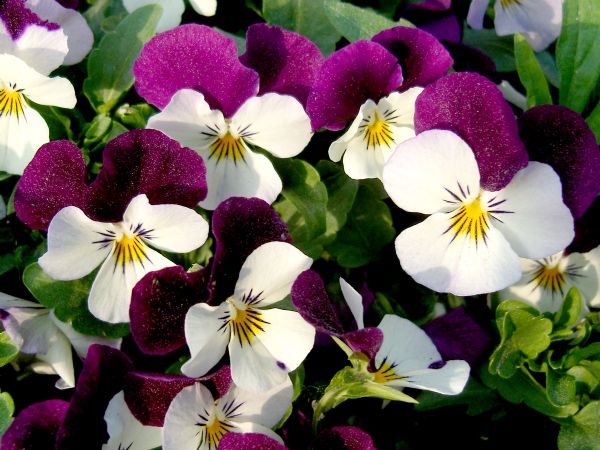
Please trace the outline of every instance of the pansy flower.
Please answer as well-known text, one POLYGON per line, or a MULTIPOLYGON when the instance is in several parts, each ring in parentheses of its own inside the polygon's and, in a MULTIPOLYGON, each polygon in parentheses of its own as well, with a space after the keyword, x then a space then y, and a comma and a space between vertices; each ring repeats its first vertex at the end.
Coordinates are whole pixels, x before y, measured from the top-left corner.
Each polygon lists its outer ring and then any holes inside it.
POLYGON ((29 101, 45 105, 50 105, 73 109, 76 103, 75 89, 67 79, 59 77, 50 78, 36 71, 16 56, 5 54, 0 54, 0 137, 0 170, 13 174, 21 174, 40 146, 49 141, 49 129, 45 121, 39 113, 29 105, 29 101))
POLYGON ((353 121, 345 134, 330 145, 329 156, 334 162, 343 159, 344 171, 353 179, 381 178, 383 166, 397 145, 415 134, 413 122, 415 100, 425 85, 444 75, 452 65, 452 58, 437 39, 428 33, 415 28, 395 27, 375 35, 371 41, 362 40, 354 42, 330 55, 320 69, 308 99, 307 108, 314 131, 323 127, 336 131, 344 128, 348 122, 353 121))
POLYGON ((521 276, 519 257, 542 258, 552 255, 569 244, 574 235, 572 215, 562 201, 561 185, 558 177, 551 167, 543 163, 532 162, 518 173, 504 189, 490 191, 482 187, 478 165, 473 152, 466 142, 451 131, 431 130, 422 133, 400 145, 384 169, 383 184, 392 200, 403 210, 431 215, 423 222, 402 231, 394 243, 402 268, 418 282, 438 292, 448 292, 458 295, 472 295, 496 291, 516 282, 521 276))
POLYGON ((127 322, 132 287, 150 270, 173 264, 152 248, 176 252, 188 252, 199 247, 207 239, 208 223, 190 207, 205 194, 204 169, 201 159, 191 150, 182 148, 174 141, 159 132, 150 130, 134 130, 118 137, 105 146, 104 167, 91 185, 85 184, 85 164, 81 152, 69 141, 55 141, 42 147, 20 180, 15 198, 15 208, 20 219, 34 228, 48 229, 48 251, 38 260, 44 271, 56 279, 79 279, 101 265, 92 286, 88 300, 89 309, 96 317, 109 322, 127 322))
POLYGON ((261 393, 243 390, 232 384, 227 392, 219 398, 215 399, 209 390, 200 382, 181 390, 174 399, 165 416, 163 436, 164 436, 163 449, 168 450, 216 450, 223 437, 229 433, 261 433, 283 444, 282 439, 270 429, 280 420, 291 405, 293 390, 291 382, 287 376, 281 383, 261 393))
POLYGON ((36 373, 57 374, 60 378, 55 385, 60 389, 75 387, 75 379, 71 349, 72 345, 80 358, 85 359, 89 346, 95 343, 116 347, 120 346, 121 340, 84 335, 77 332, 68 324, 58 320, 54 314, 42 305, 34 302, 18 299, 0 292, 0 320, 8 336, 17 346, 22 353, 35 355, 38 361, 32 364, 32 368, 36 373))
POLYGON ((203 157, 207 167, 208 197, 200 204, 203 208, 213 210, 222 201, 232 196, 257 197, 272 203, 283 188, 281 180, 267 157, 252 148, 257 146, 280 158, 293 157, 303 150, 312 136, 309 120, 303 106, 315 69, 323 58, 316 46, 298 34, 265 25, 253 25, 248 32, 247 53, 240 58, 248 67, 240 62, 234 41, 209 27, 191 24, 182 26, 156 36, 145 45, 134 66, 135 85, 139 95, 163 111, 149 119, 148 128, 158 129, 196 151, 203 157))
MULTIPOLYGON (((559 36, 561 29, 563 12, 562 8, 563 0, 495 0, 494 8, 495 16, 494 22, 497 35, 503 36, 521 32, 534 50, 539 51, 543 50, 559 36)), ((467 17, 467 22, 472 28, 479 29, 483 28, 483 20, 490 0, 472 0, 467 17)))
POLYGON ((587 306, 600 307, 600 247, 587 253, 572 253, 560 252, 542 259, 521 259, 522 277, 517 283, 499 292, 500 298, 504 300, 511 299, 521 300, 530 304, 542 312, 557 312, 562 305, 565 296, 571 287, 576 287, 581 294, 582 308, 583 315, 587 310, 587 306))
POLYGON ((269 242, 259 247, 250 254, 242 266, 233 295, 218 306, 210 306, 204 303, 196 304, 189 309, 185 319, 185 334, 192 358, 182 366, 182 373, 194 377, 204 375, 219 361, 228 349, 233 382, 244 390, 265 391, 283 382, 287 377, 287 373, 298 367, 313 347, 315 331, 297 312, 269 307, 289 295, 293 283, 299 274, 310 267, 312 260, 290 244, 281 242, 269 242))

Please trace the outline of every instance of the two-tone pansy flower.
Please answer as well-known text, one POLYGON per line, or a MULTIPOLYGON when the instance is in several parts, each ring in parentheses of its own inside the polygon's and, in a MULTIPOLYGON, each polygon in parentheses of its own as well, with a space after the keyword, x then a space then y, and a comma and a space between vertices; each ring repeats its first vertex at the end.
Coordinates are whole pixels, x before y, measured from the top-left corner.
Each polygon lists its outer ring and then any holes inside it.
POLYGON ((135 86, 139 95, 163 111, 149 119, 148 128, 157 129, 198 152, 204 159, 207 169, 208 196, 200 205, 206 209, 214 210, 221 201, 233 196, 258 197, 272 203, 282 190, 282 182, 269 159, 253 149, 260 147, 276 157, 285 158, 295 156, 303 150, 312 136, 309 120, 303 106, 315 72, 322 60, 322 55, 316 46, 306 38, 283 29, 262 24, 253 25, 248 29, 246 53, 238 58, 237 49, 233 40, 206 26, 192 24, 181 26, 156 36, 145 45, 134 66, 135 86))
MULTIPOLYGON (((497 34, 501 36, 517 33, 522 33, 535 51, 545 50, 559 35, 561 30, 563 12, 562 8, 563 0, 495 0, 494 7, 495 16, 494 23, 497 34)), ((472 0, 467 17, 467 22, 472 28, 479 29, 483 28, 483 21, 490 0, 472 0)))
POLYGON ((108 143, 104 151, 104 166, 93 183, 87 185, 85 179, 86 171, 82 153, 75 145, 67 141, 55 141, 42 147, 20 180, 15 198, 15 208, 20 219, 33 228, 48 229, 48 251, 38 260, 43 270, 55 279, 68 280, 81 278, 101 266, 92 285, 88 301, 89 310, 97 317, 108 322, 128 322, 131 291, 137 281, 150 271, 174 264, 152 248, 183 253, 198 248, 207 239, 208 223, 191 208, 205 195, 204 168, 201 158, 189 149, 181 148, 177 143, 161 133, 153 130, 134 130, 118 137, 108 143))
POLYGON ((383 166, 399 143, 414 136, 413 118, 415 101, 425 85, 446 74, 453 62, 449 54, 438 40, 427 32, 414 28, 397 27, 380 32, 369 41, 363 40, 354 42, 330 55, 323 64, 312 87, 307 104, 307 111, 310 115, 313 131, 323 127, 335 131, 343 129, 349 121, 353 121, 344 135, 330 145, 329 156, 334 162, 343 159, 344 171, 353 179, 381 178, 383 166))

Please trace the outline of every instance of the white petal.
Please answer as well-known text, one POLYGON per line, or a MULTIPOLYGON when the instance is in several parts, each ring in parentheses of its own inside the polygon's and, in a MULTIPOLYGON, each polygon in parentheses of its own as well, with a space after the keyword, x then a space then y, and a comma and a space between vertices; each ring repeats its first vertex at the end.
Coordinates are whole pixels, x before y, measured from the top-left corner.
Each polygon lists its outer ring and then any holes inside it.
POLYGON ((284 367, 279 366, 277 361, 269 352, 259 339, 254 339, 250 345, 247 344, 241 345, 237 339, 232 339, 229 345, 229 349, 231 373, 232 379, 235 384, 242 389, 255 392, 262 392, 267 391, 278 385, 282 384, 287 377, 288 370, 284 367))
POLYGON ((39 147, 49 141, 49 130, 47 125, 41 115, 29 106, 25 104, 23 106, 22 115, 17 116, 11 115, 4 115, 0 117, 0 169, 12 174, 21 175, 26 167, 33 158, 39 147))
POLYGON ((517 173, 508 186, 498 192, 482 194, 482 201, 495 197, 497 201, 506 200, 497 208, 511 213, 498 214, 500 221, 494 220, 493 223, 508 241, 513 249, 519 256, 532 259, 540 259, 554 254, 566 248, 574 237, 574 230, 573 219, 569 210, 562 201, 562 195, 561 184, 558 176, 550 166, 537 162, 530 162, 528 166, 517 173))
POLYGON ((59 211, 51 221, 48 230, 48 250, 38 261, 43 270, 51 277, 58 280, 72 280, 81 278, 92 271, 105 260, 111 251, 111 246, 96 242, 103 240, 103 233, 113 229, 113 224, 96 222, 90 219, 78 207, 70 206, 59 211))
POLYGON ((9 338, 18 346, 20 351, 27 354, 46 353, 49 348, 49 343, 59 331, 48 319, 48 310, 40 305, 32 307, 22 307, 6 308, 9 317, 3 320, 3 326, 9 338))
POLYGON ((54 312, 50 312, 49 318, 52 322, 67 338, 75 349, 76 352, 80 358, 85 359, 89 348, 93 344, 99 344, 119 349, 121 345, 122 339, 111 339, 98 336, 85 335, 78 332, 68 323, 63 322, 55 316, 54 312))
POLYGON ((46 75, 53 71, 63 63, 68 52, 68 38, 62 29, 50 30, 42 26, 34 25, 29 25, 15 43, 14 55, 41 74, 46 75))
POLYGON ((131 292, 137 282, 147 273, 175 265, 159 253, 144 245, 145 260, 130 261, 124 264, 120 262, 114 250, 102 265, 92 285, 88 300, 88 306, 91 313, 96 317, 104 321, 112 323, 129 322, 129 307, 131 300, 131 292))
POLYGON ((482 29, 484 17, 490 0, 472 0, 469 8, 467 18, 467 22, 469 26, 475 29, 482 29))
POLYGON ((50 22, 59 24, 67 37, 68 51, 63 63, 65 65, 71 65, 81 62, 90 51, 94 42, 93 33, 82 15, 73 9, 66 8, 56 1, 32 0, 27 0, 26 6, 42 18, 50 22))
POLYGON ((213 130, 224 130, 228 128, 222 113, 217 110, 211 110, 202 93, 189 89, 183 89, 176 92, 163 110, 149 119, 147 128, 159 130, 180 143, 195 150, 205 150, 201 155, 206 160, 209 154, 208 149, 210 145, 214 140, 215 133, 213 130))
POLYGON ((286 380, 282 383, 265 392, 256 392, 243 390, 234 385, 231 386, 229 390, 219 401, 219 407, 231 404, 239 407, 236 410, 235 422, 250 422, 260 424, 266 427, 272 427, 277 424, 290 407, 292 402, 293 390, 293 385, 287 376, 286 380))
POLYGON ((449 292, 460 296, 481 294, 499 290, 517 281, 522 276, 518 257, 501 234, 492 226, 487 230, 485 243, 481 240, 476 243, 465 236, 458 236, 452 241, 453 235, 452 230, 446 232, 450 224, 450 213, 436 213, 421 223, 404 230, 395 241, 396 251, 402 268, 418 282, 438 292, 449 292))
POLYGON ((460 360, 452 360, 447 362, 444 366, 438 369, 426 369, 412 373, 406 374, 406 379, 390 382, 389 385, 399 387, 408 387, 421 389, 435 392, 446 395, 456 395, 462 392, 468 380, 469 376, 470 368, 467 362, 460 360))
POLYGON ((41 305, 31 301, 20 299, 4 293, 0 292, 0 309, 17 308, 37 308, 46 309, 41 305))
POLYGON ((126 10, 130 13, 143 6, 151 4, 156 4, 162 6, 162 15, 157 25, 156 33, 158 33, 177 27, 181 22, 181 17, 184 11, 185 7, 183 0, 123 0, 123 4, 126 10))
POLYGON ((239 135, 243 136, 245 140, 266 150, 280 158, 295 156, 305 148, 312 136, 310 120, 303 107, 294 97, 272 93, 268 93, 260 97, 252 97, 243 104, 231 119, 231 128, 238 131, 239 135))
POLYGON ((526 38, 534 50, 539 51, 543 50, 559 36, 562 22, 562 0, 523 0, 504 7, 499 0, 495 5, 495 26, 497 34, 501 36, 511 34, 518 32, 523 32, 526 38))
POLYGON ((213 406, 214 400, 208 389, 198 382, 193 385, 183 388, 175 397, 171 403, 165 416, 163 431, 163 450, 192 450, 207 449, 208 446, 198 447, 198 436, 199 427, 195 425, 198 421, 198 413, 206 411, 210 412, 213 406))
POLYGON ((198 203, 203 209, 213 210, 223 201, 231 197, 255 197, 264 200, 270 204, 276 199, 282 189, 282 182, 270 161, 265 156, 246 149, 243 161, 235 161, 228 159, 218 160, 204 156, 202 152, 199 152, 204 159, 206 167, 206 177, 208 193, 206 199, 198 203))
POLYGON ((144 193, 133 198, 124 213, 123 222, 130 225, 130 229, 134 229, 141 224, 143 231, 142 238, 152 246, 162 250, 179 253, 185 253, 195 250, 205 242, 208 236, 208 224, 206 220, 192 209, 179 205, 165 204, 151 205, 144 193))
MULTIPOLYGON (((55 331, 48 340, 48 351, 45 353, 38 353, 37 357, 50 365, 55 373, 61 377, 62 381, 59 385, 63 388, 71 388, 75 386, 75 380, 72 356, 71 345, 67 338, 52 324, 55 331)), ((50 320, 46 318, 50 324, 50 320)))
POLYGON ((199 14, 205 16, 211 16, 215 15, 217 6, 217 0, 190 0, 190 4, 195 11, 199 14))
POLYGON ((340 161, 349 143, 356 137, 358 130, 363 118, 363 112, 366 107, 372 109, 375 107, 375 103, 369 99, 360 109, 358 114, 346 132, 339 138, 330 145, 328 152, 330 159, 335 162, 340 161))
POLYGON ((353 287, 342 278, 340 276, 340 285, 342 293, 347 304, 357 324, 358 329, 364 328, 364 322, 363 317, 364 311, 362 297, 353 287))
POLYGON ((429 130, 400 144, 385 165, 383 172, 383 182, 385 190, 399 207, 407 211, 429 214, 446 209, 456 201, 455 195, 463 198, 467 203, 479 195, 480 183, 478 167, 472 150, 462 139, 452 132, 443 130, 429 130))
POLYGON ((600 282, 600 247, 597 247, 584 255, 589 264, 590 269, 589 272, 589 276, 584 279, 579 281, 578 284, 585 298, 588 305, 596 308, 600 307, 600 287, 598 286, 600 282))
POLYGON ((241 268, 240 275, 235 287, 234 296, 237 300, 258 295, 261 301, 254 303, 254 306, 263 307, 281 300, 290 293, 292 285, 300 273, 311 267, 312 260, 291 244, 280 242, 270 242, 260 246, 249 255, 241 268))
POLYGON ((104 421, 106 422, 109 439, 107 443, 102 446, 102 450, 146 450, 155 448, 160 446, 162 442, 162 427, 149 426, 145 426, 134 417, 125 401, 123 391, 119 391, 109 402, 104 415, 104 421))
POLYGON ((219 318, 227 315, 229 307, 227 303, 222 303, 219 307, 214 307, 201 303, 192 306, 186 314, 184 326, 186 341, 191 353, 191 358, 182 367, 182 372, 189 377, 198 377, 205 374, 218 363, 225 353, 230 337, 229 326, 223 326, 225 322, 219 318))
POLYGON ((256 336, 262 343, 272 356, 276 359, 278 364, 283 366, 288 372, 296 369, 304 360, 313 347, 315 338, 315 329, 300 316, 297 312, 272 308, 274 309, 261 310, 262 317, 268 324, 265 328, 265 332, 260 333, 256 336))
MULTIPOLYGON (((393 92, 388 96, 381 99, 378 104, 378 109, 383 112, 388 111, 393 111, 391 122, 397 126, 414 128, 414 123, 415 105, 417 97, 423 92, 424 88, 420 87, 413 87, 403 92, 393 92)), ((401 141, 395 140, 398 145, 401 141)))
POLYGON ((348 143, 343 159, 344 170, 349 177, 356 180, 374 178, 382 178, 384 165, 394 151, 392 147, 378 146, 375 148, 368 148, 362 136, 358 136, 348 143))

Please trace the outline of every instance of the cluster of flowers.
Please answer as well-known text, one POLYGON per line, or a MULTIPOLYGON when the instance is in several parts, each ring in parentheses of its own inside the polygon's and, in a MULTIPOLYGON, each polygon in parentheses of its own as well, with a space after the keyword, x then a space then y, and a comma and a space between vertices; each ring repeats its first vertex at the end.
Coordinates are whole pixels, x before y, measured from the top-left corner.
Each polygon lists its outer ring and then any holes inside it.
MULTIPOLYGON (((574 235, 574 224, 600 191, 600 154, 593 135, 580 115, 558 105, 532 108, 517 119, 496 84, 479 74, 467 72, 448 73, 454 60, 435 36, 416 28, 396 27, 348 45, 326 57, 306 37, 262 23, 248 28, 245 53, 239 57, 234 41, 208 26, 188 24, 158 34, 145 45, 134 66, 135 88, 141 97, 159 109, 144 129, 125 132, 105 145, 101 172, 88 184, 83 154, 71 141, 49 141, 48 128, 29 102, 73 108, 76 94, 68 80, 46 76, 60 65, 81 62, 94 40, 81 15, 50 0, 8 0, 0 8, 0 168, 21 176, 13 201, 18 218, 32 229, 47 231, 47 251, 39 260, 40 268, 54 280, 77 280, 97 271, 87 300, 91 314, 109 323, 129 323, 134 343, 147 355, 163 355, 187 345, 190 355, 177 376, 136 371, 126 354, 118 350, 121 341, 81 335, 41 305, 1 294, 3 328, 23 353, 38 355, 38 371, 60 375, 59 387, 76 387, 70 402, 52 400, 32 405, 19 415, 2 438, 3 448, 25 448, 32 435, 43 433, 60 448, 197 449, 244 448, 251 445, 283 448, 283 439, 272 430, 292 405, 293 387, 288 374, 300 366, 313 347, 317 331, 334 337, 350 356, 360 354, 366 363, 358 366, 366 384, 396 390, 411 387, 452 395, 462 392, 469 375, 469 364, 461 360, 444 361, 429 336, 408 320, 387 314, 377 327, 364 327, 362 296, 341 278, 341 288, 356 325, 344 326, 308 256, 292 245, 287 226, 270 206, 282 191, 282 182, 265 151, 280 159, 299 155, 317 130, 346 131, 329 146, 329 156, 353 179, 379 179, 392 201, 402 210, 428 215, 421 223, 402 230, 394 243, 400 265, 415 281, 435 291, 463 296, 499 291, 502 298, 522 298, 544 311, 556 311, 571 284, 580 287, 586 307, 600 306, 600 251, 564 254, 574 235), (160 252, 189 253, 206 243, 210 228, 217 247, 209 267, 181 268, 160 252), (71 345, 85 361, 75 384, 71 345), (277 307, 289 295, 296 310, 277 307), (195 209, 212 211, 212 226, 195 209)), ((343 440, 356 440, 371 448, 370 438, 357 428, 340 427, 322 432, 343 440)), ((471 20, 482 19, 481 2, 473 2, 471 20)), ((501 12, 522 2, 501 1, 501 12)), ((498 27, 507 18, 497 13, 498 27)))

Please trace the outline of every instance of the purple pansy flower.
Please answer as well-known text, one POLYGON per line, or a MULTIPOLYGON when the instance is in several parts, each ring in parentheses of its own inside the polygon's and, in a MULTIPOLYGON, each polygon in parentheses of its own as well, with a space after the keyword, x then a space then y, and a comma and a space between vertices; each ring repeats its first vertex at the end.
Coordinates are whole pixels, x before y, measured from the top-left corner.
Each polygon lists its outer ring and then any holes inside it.
POLYGON ((248 48, 240 63, 234 41, 209 27, 191 24, 181 26, 157 36, 146 44, 134 66, 135 86, 141 96, 163 111, 149 119, 148 127, 160 130, 202 155, 207 167, 208 197, 200 203, 203 208, 213 210, 224 200, 233 196, 258 197, 272 203, 282 189, 281 180, 267 157, 252 150, 250 146, 258 146, 279 158, 295 156, 303 150, 312 136, 309 121, 302 104, 316 68, 322 59, 320 52, 310 41, 294 33, 265 25, 255 25, 249 29, 248 48))

